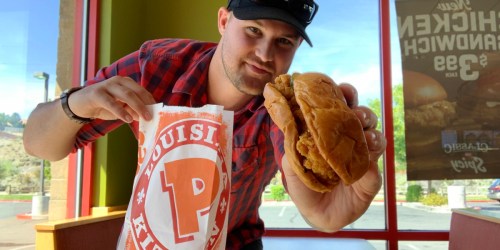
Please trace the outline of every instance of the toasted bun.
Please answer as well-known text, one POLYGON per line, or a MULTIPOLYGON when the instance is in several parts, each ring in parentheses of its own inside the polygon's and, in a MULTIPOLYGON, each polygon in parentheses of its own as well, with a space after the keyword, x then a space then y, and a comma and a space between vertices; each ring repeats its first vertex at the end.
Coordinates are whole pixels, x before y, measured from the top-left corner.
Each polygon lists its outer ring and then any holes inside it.
POLYGON ((406 108, 413 108, 418 106, 432 103, 437 101, 441 101, 447 99, 447 94, 445 90, 439 82, 427 75, 417 72, 405 70, 403 73, 404 103, 406 108))
POLYGON ((368 169, 369 161, 369 155, 363 130, 361 123, 355 114, 346 104, 343 95, 341 91, 332 79, 323 74, 315 73, 305 73, 295 77, 294 82, 294 90, 296 99, 302 111, 309 130, 320 152, 323 157, 339 176, 345 184, 350 184, 362 177, 368 169))
MULTIPOLYGON (((293 90, 295 99, 300 107, 307 127, 321 156, 345 184, 351 184, 365 174, 369 165, 369 154, 361 123, 354 113, 346 104, 341 91, 331 78, 323 74, 317 73, 293 74, 293 90)), ((297 144, 300 135, 297 123, 288 101, 272 83, 268 83, 264 89, 265 105, 272 119, 283 132, 285 137, 284 146, 287 159, 298 176, 309 188, 319 192, 331 191, 339 181, 326 181, 305 167, 303 157, 297 150, 297 144)))

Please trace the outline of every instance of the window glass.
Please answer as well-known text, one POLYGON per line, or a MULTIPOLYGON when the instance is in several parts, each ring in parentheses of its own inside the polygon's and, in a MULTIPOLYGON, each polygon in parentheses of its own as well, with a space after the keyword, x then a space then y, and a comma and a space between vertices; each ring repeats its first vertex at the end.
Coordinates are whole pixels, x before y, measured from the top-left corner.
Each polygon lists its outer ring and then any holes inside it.
POLYGON ((399 241, 398 244, 398 248, 401 249, 418 249, 441 250, 445 250, 449 249, 448 246, 448 242, 440 241, 399 241))
MULTIPOLYGON (((380 72, 378 13, 378 2, 358 0, 352 1, 338 1, 318 0, 319 10, 314 20, 306 30, 313 44, 312 49, 305 41, 299 49, 290 69, 290 73, 297 72, 319 72, 327 74, 337 83, 349 83, 355 86, 359 94, 360 105, 371 106, 376 109, 380 110, 380 72)), ((269 228, 310 228, 301 216, 286 194, 282 193, 281 179, 279 177, 274 179, 263 195, 263 204, 260 209, 260 214, 269 228)), ((382 192, 362 217, 350 225, 345 229, 381 229, 385 227, 384 210, 384 198, 382 192)))
MULTIPOLYGON (((456 12, 446 8, 449 4, 436 1, 406 1, 392 0, 391 5, 392 51, 394 130, 396 170, 398 226, 398 230, 450 230, 452 209, 471 208, 489 210, 499 210, 494 190, 488 189, 494 180, 496 165, 494 158, 498 159, 492 146, 494 142, 487 140, 484 145, 477 139, 467 145, 461 142, 458 134, 465 134, 469 131, 482 132, 498 130, 498 126, 493 127, 475 122, 465 113, 460 113, 458 90, 454 88, 462 85, 467 76, 484 74, 483 68, 488 69, 488 63, 498 62, 495 56, 499 51, 482 51, 471 48, 476 44, 480 44, 482 36, 486 39, 496 36, 496 29, 490 32, 488 27, 479 31, 472 28, 475 22, 483 23, 483 20, 467 19, 471 25, 470 33, 459 29, 444 32, 441 28, 447 26, 446 22, 454 22, 453 18, 447 19, 442 23, 435 21, 456 12), (417 87, 414 92, 409 92, 412 77, 406 77, 404 83, 402 72, 410 70, 429 75, 446 91, 447 97, 438 101, 450 103, 448 110, 452 110, 454 117, 447 120, 438 129, 436 143, 429 141, 432 130, 425 130, 428 126, 416 127, 414 120, 425 119, 426 112, 416 113, 413 108, 411 101, 418 98, 417 87), (484 166, 489 165, 491 173, 474 171, 474 162, 468 160, 484 156, 484 166), (425 41, 452 41, 446 46, 436 46, 425 41), (468 167, 453 170, 452 167, 462 163, 470 163, 468 167), (479 62, 465 57, 484 58, 481 65, 474 64, 479 62), (403 87, 408 82, 408 95, 405 101, 403 87), (448 62, 444 68, 440 63, 443 58, 448 62), (447 146, 454 145, 451 151, 442 150, 447 146), (463 38, 459 40, 447 40, 455 36, 463 38), (411 35, 413 27, 418 27, 418 31, 411 35), (430 20, 425 26, 420 20, 430 20), (454 58, 463 58, 455 63, 454 58), (459 149, 460 144, 468 146, 459 149), (434 47, 426 50, 427 45, 434 47), (432 13, 433 19, 427 19, 432 13)), ((488 1, 477 1, 473 3, 467 1, 462 7, 469 8, 471 18, 481 11, 492 9, 488 1)), ((439 106, 430 104, 420 106, 419 110, 430 110, 439 106)), ((431 115, 432 119, 424 123, 433 123, 440 118, 431 115)), ((418 86, 424 86, 428 80, 418 82, 418 86)), ((400 244, 416 244, 413 242, 401 242, 400 244)), ((441 117, 445 117, 452 111, 444 113, 441 117)), ((456 21, 452 26, 457 28, 456 21)), ((434 89, 432 93, 440 92, 434 89)))
POLYGON ((380 250, 386 250, 387 248, 387 241, 379 240, 368 240, 368 242, 375 248, 373 249, 380 250))
POLYGON ((3 1, 0 10, 0 166, 0 228, 10 228, 0 235, 0 245, 10 246, 14 248, 34 245, 35 241, 34 225, 47 219, 48 207, 48 201, 50 197, 50 162, 26 155, 22 143, 22 136, 24 124, 30 113, 38 103, 48 100, 54 99, 56 76, 57 48, 59 23, 59 1, 53 0, 42 1, 24 0, 16 1, 3 1), (33 206, 36 195, 40 197, 40 202, 33 206), (43 196, 41 191, 43 185, 43 196))

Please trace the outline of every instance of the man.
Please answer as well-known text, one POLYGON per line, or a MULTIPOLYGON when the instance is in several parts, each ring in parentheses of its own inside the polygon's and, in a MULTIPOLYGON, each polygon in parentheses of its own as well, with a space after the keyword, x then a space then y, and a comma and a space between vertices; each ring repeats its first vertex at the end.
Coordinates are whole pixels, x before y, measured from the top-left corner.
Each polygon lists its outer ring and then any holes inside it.
POLYGON ((137 51, 100 70, 95 78, 88 81, 86 87, 72 91, 59 100, 39 105, 31 114, 24 133, 25 151, 42 158, 55 161, 63 158, 76 148, 86 144, 126 122, 137 132, 137 122, 140 117, 151 120, 146 105, 162 102, 166 104, 197 107, 207 104, 217 104, 235 112, 233 138, 232 181, 227 245, 227 249, 262 249, 263 222, 258 216, 261 193, 280 167, 287 185, 287 191, 306 221, 318 230, 332 232, 340 229, 360 217, 366 210, 381 186, 381 179, 377 169, 377 160, 385 149, 385 140, 379 131, 375 130, 377 118, 369 108, 357 106, 357 93, 351 85, 342 85, 345 97, 362 122, 370 151, 370 169, 364 177, 350 186, 339 185, 330 193, 317 193, 309 189, 298 179, 283 155, 283 136, 272 121, 263 105, 262 92, 265 84, 279 75, 287 72, 297 49, 304 40, 311 45, 305 30, 319 7, 311 0, 279 1, 245 0, 230 0, 227 8, 221 7, 218 12, 218 29, 222 37, 218 44, 187 40, 166 39, 147 42, 137 51))

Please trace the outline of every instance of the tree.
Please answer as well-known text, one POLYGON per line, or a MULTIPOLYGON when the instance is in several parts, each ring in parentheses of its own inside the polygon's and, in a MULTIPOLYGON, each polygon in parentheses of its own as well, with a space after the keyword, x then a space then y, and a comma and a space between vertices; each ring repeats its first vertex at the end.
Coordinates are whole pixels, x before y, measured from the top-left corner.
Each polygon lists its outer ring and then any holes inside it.
MULTIPOLYGON (((6 178, 14 175, 17 174, 17 170, 15 166, 12 163, 12 162, 6 160, 0 159, 0 180, 5 180, 6 178)), ((2 184, 1 181, 0 184, 2 184)))
POLYGON ((12 115, 8 115, 4 113, 0 113, 0 131, 2 131, 8 126, 10 127, 21 128, 23 127, 23 123, 21 118, 19 114, 17 113, 13 113, 12 115))
MULTIPOLYGON (((404 115, 403 84, 393 85, 392 95, 393 103, 393 115, 394 137, 394 145, 396 168, 398 170, 406 170, 406 147, 405 136, 404 115)), ((376 113, 379 118, 379 121, 377 127, 380 130, 382 126, 381 117, 382 119, 381 107, 381 103, 380 99, 369 100, 368 106, 376 113)))
POLYGON ((11 126, 17 128, 21 128, 23 127, 23 123, 21 117, 18 113, 13 113, 10 117, 9 115, 8 121, 11 126))

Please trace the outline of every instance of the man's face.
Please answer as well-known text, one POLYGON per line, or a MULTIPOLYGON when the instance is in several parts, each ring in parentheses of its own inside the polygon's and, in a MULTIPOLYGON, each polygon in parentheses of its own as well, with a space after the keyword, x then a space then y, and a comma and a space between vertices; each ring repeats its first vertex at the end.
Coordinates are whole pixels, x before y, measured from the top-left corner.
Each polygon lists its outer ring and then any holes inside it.
POLYGON ((294 55, 302 40, 301 38, 293 27, 281 21, 263 19, 259 20, 240 20, 229 14, 229 17, 222 35, 221 45, 222 53, 222 62, 226 75, 236 88, 243 93, 251 95, 261 95, 266 83, 274 80, 275 77, 281 74, 287 73, 292 61, 294 55))

